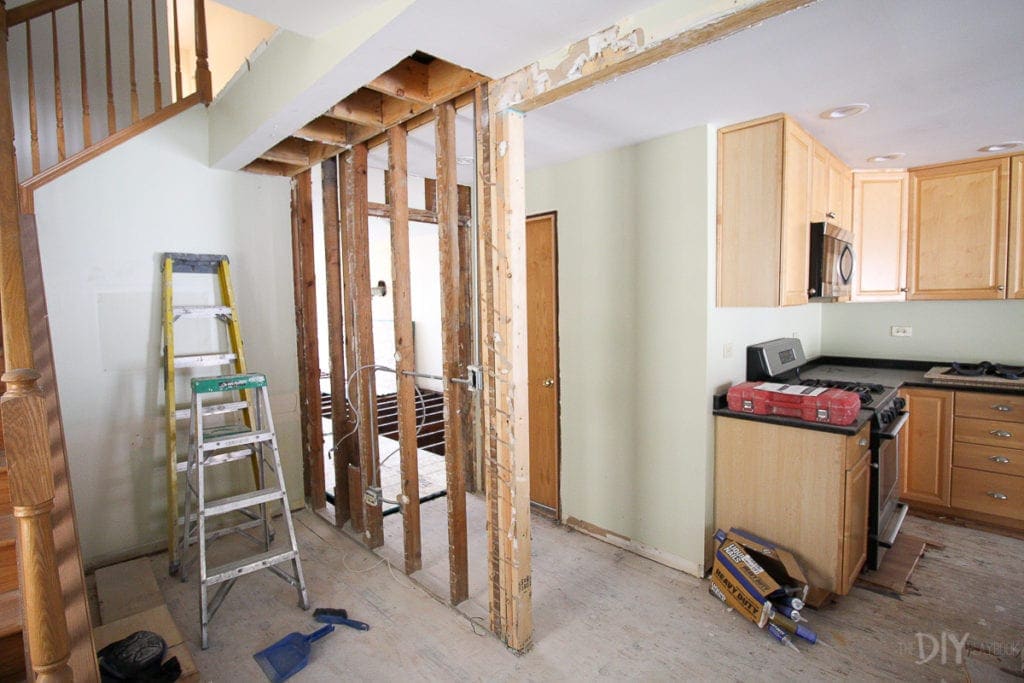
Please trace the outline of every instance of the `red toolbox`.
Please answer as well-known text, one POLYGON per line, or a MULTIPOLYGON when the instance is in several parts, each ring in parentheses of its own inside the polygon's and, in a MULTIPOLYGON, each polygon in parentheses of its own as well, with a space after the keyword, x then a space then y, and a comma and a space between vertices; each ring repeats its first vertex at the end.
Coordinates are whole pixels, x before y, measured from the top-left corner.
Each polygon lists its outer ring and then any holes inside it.
POLYGON ((765 382, 744 382, 729 388, 727 396, 728 408, 734 411, 762 415, 772 415, 796 418, 812 422, 845 426, 855 422, 861 406, 859 395, 845 390, 765 382))

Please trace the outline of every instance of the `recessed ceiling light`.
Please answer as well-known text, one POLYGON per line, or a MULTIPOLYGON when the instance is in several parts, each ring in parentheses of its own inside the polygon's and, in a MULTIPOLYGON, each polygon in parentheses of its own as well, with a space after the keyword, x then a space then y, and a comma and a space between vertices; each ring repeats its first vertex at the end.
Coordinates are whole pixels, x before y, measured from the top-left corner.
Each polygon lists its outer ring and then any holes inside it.
POLYGON ((882 155, 873 156, 867 159, 868 162, 877 163, 896 160, 900 159, 906 156, 906 154, 902 152, 895 152, 882 155))
POLYGON ((457 156, 456 161, 457 165, 461 165, 465 166, 474 164, 475 160, 473 156, 457 156))
POLYGON ((858 115, 869 109, 871 105, 864 103, 854 103, 852 104, 844 105, 824 111, 819 116, 824 119, 830 120, 846 118, 858 115))
POLYGON ((1019 147, 1024 146, 1024 142, 1020 141, 1010 141, 984 146, 978 149, 979 152, 1000 152, 1005 151, 1019 147))

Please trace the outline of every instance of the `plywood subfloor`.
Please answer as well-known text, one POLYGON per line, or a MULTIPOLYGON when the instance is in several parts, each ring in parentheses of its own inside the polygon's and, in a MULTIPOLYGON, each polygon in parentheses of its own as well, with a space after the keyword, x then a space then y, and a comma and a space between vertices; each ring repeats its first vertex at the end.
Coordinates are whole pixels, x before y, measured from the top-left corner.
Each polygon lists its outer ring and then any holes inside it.
MULTIPOLYGON (((316 516, 301 512, 295 517, 313 606, 345 607, 353 617, 372 624, 368 633, 341 628, 315 645, 309 667, 292 680, 299 681, 385 679, 543 680, 698 679, 761 680, 777 678, 881 680, 963 680, 963 666, 955 662, 952 650, 919 665, 918 632, 940 639, 943 631, 994 647, 1020 648, 1024 622, 1024 575, 1017 567, 1024 550, 1020 540, 909 517, 906 531, 946 545, 926 553, 912 579, 919 594, 896 598, 857 588, 839 603, 808 616, 821 641, 793 654, 708 595, 707 583, 536 517, 533 524, 535 645, 531 653, 516 657, 462 614, 450 608, 316 516)), ((295 605, 295 591, 275 576, 264 572, 240 580, 213 621, 210 650, 193 649, 205 680, 262 680, 251 655, 291 631, 312 631, 317 624, 295 605)), ((190 644, 198 643, 197 588, 165 576, 166 557, 151 558, 170 609, 190 644)), ((424 570, 415 577, 427 585, 442 568, 437 558, 446 552, 446 539, 436 535, 443 527, 425 518, 443 514, 444 500, 424 505, 424 570)), ((474 524, 482 528, 483 502, 471 496, 471 607, 482 601, 480 577, 484 559, 475 542, 474 524)))

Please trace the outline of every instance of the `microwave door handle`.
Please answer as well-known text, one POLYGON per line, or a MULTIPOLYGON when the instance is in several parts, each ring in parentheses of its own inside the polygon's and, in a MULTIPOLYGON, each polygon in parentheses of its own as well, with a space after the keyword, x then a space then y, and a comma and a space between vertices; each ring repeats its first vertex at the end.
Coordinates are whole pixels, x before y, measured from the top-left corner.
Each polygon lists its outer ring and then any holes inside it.
POLYGON ((840 279, 843 284, 848 284, 851 282, 855 266, 855 254, 852 248, 849 244, 843 244, 837 265, 838 272, 840 279), (848 272, 844 272, 843 266, 846 259, 847 254, 849 254, 849 265, 848 272))

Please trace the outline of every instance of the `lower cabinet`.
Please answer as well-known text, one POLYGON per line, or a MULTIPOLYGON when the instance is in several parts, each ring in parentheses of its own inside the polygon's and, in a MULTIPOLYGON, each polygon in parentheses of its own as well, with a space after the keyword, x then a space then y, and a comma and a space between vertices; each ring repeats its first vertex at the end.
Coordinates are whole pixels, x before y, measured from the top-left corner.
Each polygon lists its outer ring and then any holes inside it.
POLYGON ((716 416, 715 523, 718 528, 740 527, 794 552, 812 586, 842 595, 848 592, 866 560, 870 471, 869 433, 867 424, 857 435, 849 436, 806 428, 782 426, 759 421, 716 416))
POLYGON ((901 499, 908 501, 920 502, 940 506, 948 506, 950 499, 950 484, 952 448, 953 404, 954 391, 912 387, 902 389, 900 393, 906 401, 910 418, 901 436, 900 446, 901 456, 901 499))

